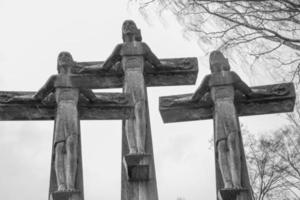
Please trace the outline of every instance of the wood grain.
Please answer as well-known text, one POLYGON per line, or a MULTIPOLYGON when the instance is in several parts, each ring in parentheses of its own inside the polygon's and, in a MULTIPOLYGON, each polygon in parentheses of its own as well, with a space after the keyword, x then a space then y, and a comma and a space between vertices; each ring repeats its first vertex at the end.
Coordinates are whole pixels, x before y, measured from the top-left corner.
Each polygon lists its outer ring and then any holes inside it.
MULTIPOLYGON (((56 107, 54 100, 50 96, 46 101, 40 102, 33 101, 14 103, 3 103, 13 96, 18 95, 32 95, 36 92, 16 92, 0 91, 0 110, 0 121, 17 120, 54 120, 56 107)), ((105 103, 105 104, 97 102, 94 103, 90 103, 85 99, 83 97, 79 103, 79 115, 81 120, 113 120, 120 119, 129 118, 133 117, 132 104, 130 96, 126 94, 116 93, 96 93, 96 96, 100 98, 111 99, 125 99, 126 103, 122 104, 112 103, 105 103)))
MULTIPOLYGON (((146 86, 165 86, 186 85, 190 85, 195 84, 197 78, 198 70, 198 65, 197 58, 193 57, 188 58, 165 59, 161 59, 161 62, 173 63, 177 68, 165 68, 157 69, 148 63, 145 63, 145 70, 144 75, 146 86)), ((72 75, 72 82, 75 87, 96 88, 118 88, 123 86, 123 80, 124 78, 120 63, 118 63, 110 70, 106 72, 100 72, 96 74, 92 74, 72 75)), ((78 62, 78 70, 81 67, 93 65, 98 65, 100 66, 104 63, 100 61, 98 62, 96 61, 92 62, 78 62)))
MULTIPOLYGON (((275 87, 280 87, 284 88, 288 91, 287 94, 278 96, 274 95, 272 96, 254 99, 248 99, 238 93, 235 99, 236 101, 235 103, 238 115, 241 116, 245 116, 267 114, 288 112, 292 112, 294 107, 295 101, 295 89, 293 83, 284 83, 282 84, 268 85, 256 87, 253 87, 253 89, 259 88, 260 89, 270 90, 275 87)), ((190 97, 194 94, 184 94, 182 95, 177 95, 162 97, 160 97, 159 102, 159 108, 163 121, 166 123, 197 120, 212 119, 212 113, 213 105, 212 101, 208 98, 199 102, 195 103, 188 103, 179 105, 167 106, 175 100, 184 97, 190 97)))

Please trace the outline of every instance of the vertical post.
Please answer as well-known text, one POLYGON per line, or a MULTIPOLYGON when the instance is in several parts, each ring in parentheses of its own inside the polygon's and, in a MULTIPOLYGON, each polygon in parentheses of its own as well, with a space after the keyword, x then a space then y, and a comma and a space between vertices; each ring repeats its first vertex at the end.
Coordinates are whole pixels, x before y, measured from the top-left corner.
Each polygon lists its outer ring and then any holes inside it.
MULTIPOLYGON (((54 128, 52 147, 51 165, 50 178, 49 199, 50 200, 84 200, 83 176, 82 163, 81 139, 80 124, 80 122, 78 110, 78 105, 76 105, 77 119, 76 121, 78 130, 77 131, 77 136, 78 142, 77 149, 76 154, 77 152, 77 169, 75 183, 75 187, 78 192, 57 192, 58 185, 57 184, 57 180, 55 166, 55 142, 56 144, 55 138, 57 133, 55 133, 56 129, 57 128, 54 128)), ((79 94, 78 89, 74 88, 68 88, 68 93, 73 95, 71 99, 77 99, 79 98, 79 94)), ((58 112, 59 106, 57 107, 54 125, 54 127, 58 126, 57 125, 57 118, 60 116, 57 116, 61 113, 58 112)), ((55 94, 58 95, 63 96, 64 91, 59 91, 55 94)), ((60 101, 59 99, 57 103, 59 105, 60 101)), ((73 114, 75 113, 69 113, 71 114, 69 115, 73 114)), ((68 110, 63 110, 66 111, 68 110)), ((64 122, 67 123, 69 122, 64 122)), ((62 134, 64 133, 59 133, 62 134)))
MULTIPOLYGON (((241 161, 241 182, 244 187, 247 188, 247 191, 242 191, 236 196, 236 200, 251 200, 253 199, 252 188, 250 182, 247 166, 245 154, 244 149, 243 141, 241 133, 240 125, 238 117, 237 118, 238 123, 239 127, 239 131, 238 134, 240 143, 241 161)), ((215 147, 214 146, 215 155, 215 165, 216 179, 217 191, 216 189, 217 195, 217 199, 219 200, 223 200, 219 191, 224 187, 223 180, 222 182, 222 177, 218 161, 217 151, 217 147, 214 143, 215 147)))
MULTIPOLYGON (((128 181, 127 172, 124 161, 122 163, 121 176, 122 181, 121 184, 122 189, 121 196, 121 200, 158 200, 158 196, 156 178, 154 162, 153 150, 151 130, 149 112, 147 91, 145 88, 146 94, 145 93, 146 105, 145 107, 146 111, 146 143, 145 150, 147 154, 149 154, 149 168, 149 180, 145 181, 128 181)), ((122 131, 122 159, 127 154, 129 150, 125 128, 125 120, 123 120, 122 131)))

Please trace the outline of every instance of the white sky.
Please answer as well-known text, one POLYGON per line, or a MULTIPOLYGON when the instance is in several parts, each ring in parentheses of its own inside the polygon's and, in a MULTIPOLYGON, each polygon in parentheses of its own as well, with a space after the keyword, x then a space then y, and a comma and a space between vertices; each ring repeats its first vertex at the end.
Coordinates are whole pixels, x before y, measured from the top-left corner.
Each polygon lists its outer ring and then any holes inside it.
MULTIPOLYGON (((56 61, 59 51, 70 51, 76 61, 86 61, 105 60, 111 52, 117 43, 121 43, 121 24, 126 19, 133 19, 142 31, 143 39, 157 56, 161 58, 182 57, 199 57, 199 75, 197 83, 208 73, 208 56, 204 55, 194 38, 184 39, 180 26, 171 15, 166 14, 163 22, 156 18, 151 18, 147 23, 134 6, 127 6, 127 0, 119 1, 113 0, 107 1, 87 0, 83 1, 57 0, 46 1, 36 0, 0 0, 0 64, 2 71, 0 75, 0 90, 21 91, 38 90, 51 74, 56 74, 56 61)), ((148 90, 149 101, 159 197, 165 200, 175 200, 179 197, 183 197, 187 200, 206 199, 215 199, 215 191, 213 151, 210 147, 209 141, 212 137, 213 126, 211 120, 169 124, 163 124, 158 111, 158 96, 193 92, 197 86, 181 86, 179 87, 166 87, 152 88, 148 90)), ((53 126, 53 122, 27 122, 0 122, 0 170, 1 174, 0 185, 0 199, 12 200, 21 199, 46 199, 48 194, 50 167, 50 158, 53 126)), ((121 121, 83 121, 81 127, 83 147, 85 198, 89 200, 104 199, 120 199, 121 128, 121 121)), ((242 118, 242 122, 254 133, 266 132, 280 126, 283 119, 275 115, 242 118)), ((237 65, 232 68, 240 71, 237 65)), ((240 75, 246 79, 245 74, 240 75)))

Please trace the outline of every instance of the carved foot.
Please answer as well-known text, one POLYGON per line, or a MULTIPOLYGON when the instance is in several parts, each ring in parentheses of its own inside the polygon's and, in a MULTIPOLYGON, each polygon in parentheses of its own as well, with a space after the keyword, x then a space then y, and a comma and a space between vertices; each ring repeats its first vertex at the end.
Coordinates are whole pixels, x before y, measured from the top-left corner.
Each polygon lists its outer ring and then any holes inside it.
POLYGON ((124 162, 124 164, 127 172, 127 176, 129 181, 148 181, 150 177, 150 168, 149 163, 151 156, 150 158, 150 154, 140 153, 136 153, 138 154, 129 154, 124 157, 125 164, 124 162))
POLYGON ((66 191, 66 186, 64 185, 58 185, 58 187, 57 191, 66 191))
POLYGON ((79 190, 73 189, 65 189, 67 190, 62 190, 56 191, 51 194, 52 195, 52 199, 55 200, 69 200, 69 198, 73 195, 77 195, 81 192, 79 190))
POLYGON ((231 181, 229 182, 230 181, 224 183, 225 185, 224 184, 224 189, 233 189, 234 188, 232 182, 231 181))
POLYGON ((241 188, 226 188, 222 189, 219 191, 221 196, 223 200, 236 200, 236 198, 240 192, 245 192, 249 191, 245 188, 239 187, 241 188))

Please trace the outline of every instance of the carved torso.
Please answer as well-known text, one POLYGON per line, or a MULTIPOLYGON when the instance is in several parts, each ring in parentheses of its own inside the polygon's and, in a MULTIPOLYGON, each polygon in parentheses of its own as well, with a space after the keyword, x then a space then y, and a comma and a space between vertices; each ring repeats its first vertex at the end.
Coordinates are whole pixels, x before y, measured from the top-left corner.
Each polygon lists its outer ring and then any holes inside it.
POLYGON ((77 107, 79 95, 79 88, 71 88, 71 83, 69 77, 66 75, 59 75, 55 83, 55 94, 57 105, 57 111, 55 127, 54 142, 56 143, 60 142, 64 142, 67 138, 69 136, 73 134, 79 134, 78 119, 78 112, 77 107))
POLYGON ((56 88, 55 92, 56 100, 57 104, 61 103, 63 101, 72 101, 73 103, 77 105, 79 96, 79 89, 73 88, 56 88))
POLYGON ((120 51, 120 55, 122 56, 122 67, 124 71, 124 91, 133 95, 133 100, 135 103, 142 100, 143 101, 145 97, 145 85, 143 71, 144 73, 144 60, 145 50, 143 44, 144 43, 134 41, 132 42, 126 42, 122 44, 122 47, 120 51))
POLYGON ((122 48, 121 49, 120 54, 122 57, 122 66, 125 73, 126 73, 129 71, 140 71, 142 74, 144 70, 144 59, 145 51, 141 42, 134 41, 132 42, 126 42, 122 44, 122 48))
POLYGON ((215 130, 216 128, 215 135, 215 141, 216 143, 221 140, 227 139, 229 133, 237 133, 239 128, 237 119, 236 110, 234 104, 234 91, 235 93, 234 84, 234 80, 231 71, 224 71, 219 73, 215 73, 211 75, 209 83, 210 88, 211 96, 214 102, 214 116, 215 130))
POLYGON ((211 89, 211 96, 213 100, 215 103, 219 101, 229 100, 232 101, 234 100, 234 88, 233 83, 234 83, 232 75, 229 71, 224 72, 223 70, 223 72, 212 74, 210 77, 209 85, 211 89))
POLYGON ((58 75, 55 82, 54 86, 55 88, 55 93, 57 105, 63 101, 73 101, 73 103, 77 105, 79 96, 79 89, 77 88, 72 87, 72 85, 71 80, 69 75, 58 75))

